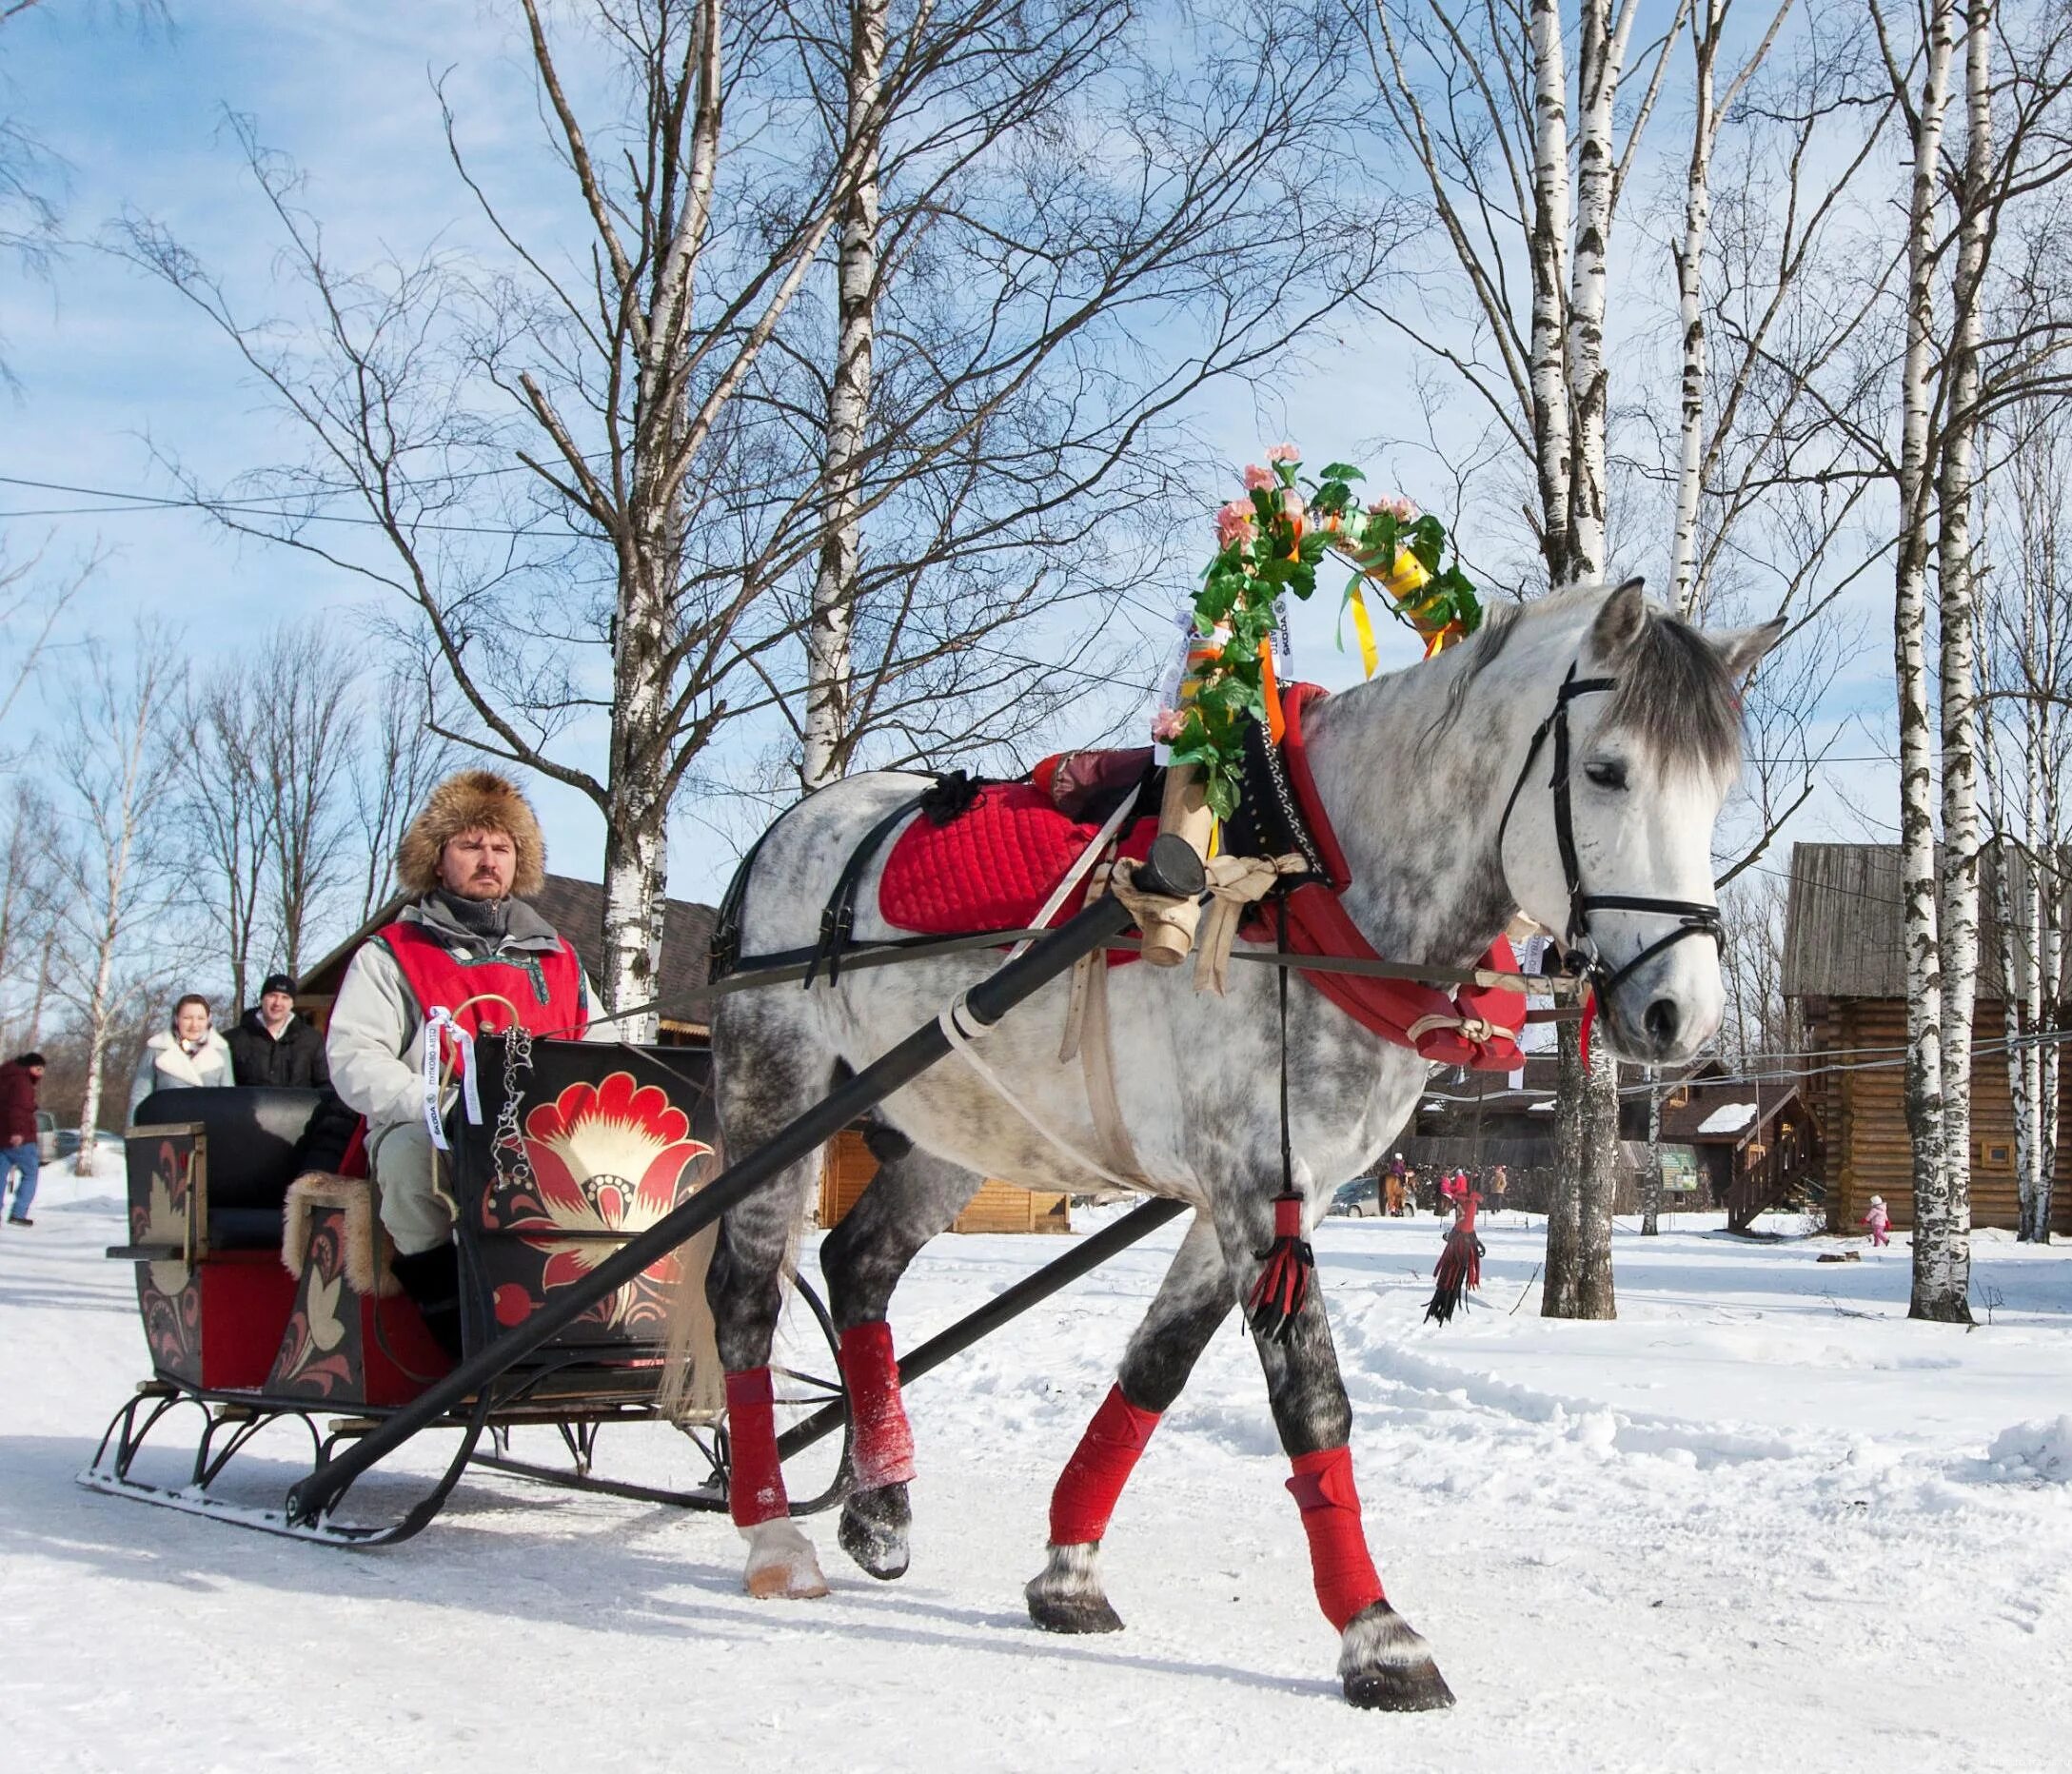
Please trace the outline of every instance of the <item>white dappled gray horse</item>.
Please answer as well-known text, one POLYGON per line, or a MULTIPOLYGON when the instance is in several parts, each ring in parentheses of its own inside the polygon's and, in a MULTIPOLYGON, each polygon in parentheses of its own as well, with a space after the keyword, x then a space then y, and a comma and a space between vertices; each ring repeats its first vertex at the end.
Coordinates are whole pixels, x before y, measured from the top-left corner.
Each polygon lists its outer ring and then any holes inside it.
MULTIPOLYGON (((1307 717, 1307 750, 1317 793, 1354 876, 1342 902, 1374 950, 1391 959, 1468 965, 1523 911, 1551 930, 1572 934, 1573 888, 1612 900, 1586 920, 1602 966, 1604 1033, 1618 1055, 1660 1065, 1686 1060, 1716 1033, 1724 998, 1715 942, 1666 939, 1667 915, 1620 900, 1712 906, 1711 832, 1740 761, 1740 683, 1782 627, 1705 635, 1646 602, 1637 583, 1570 590, 1494 619, 1481 634, 1431 660, 1329 698, 1307 717), (1568 793, 1556 795, 1546 726, 1558 700, 1567 700, 1568 793), (1566 798, 1574 864, 1565 865, 1556 806, 1566 798), (1570 679, 1610 683, 1562 698, 1570 679)), ((1178 1253, 1053 1501, 1048 1566, 1027 1589, 1037 1625, 1076 1632, 1119 1626, 1098 1577, 1098 1543, 1128 1469, 1209 1338, 1260 1274, 1282 1170, 1275 969, 1233 967, 1227 997, 1194 993, 1191 970, 1128 965, 1107 979, 1115 1094, 1148 1188, 1197 1210, 1178 1253)), ((855 1417, 854 1478, 839 1538, 865 1569, 889 1578, 906 1569, 912 1451, 885 1316, 892 1290, 915 1252, 952 1221, 987 1174, 1043 1190, 1088 1192, 1102 1179, 1070 1153, 1101 1150, 1079 1061, 1058 1058, 1069 986, 1056 981, 985 1037, 983 1056, 1046 1131, 1037 1131, 955 1055, 884 1101, 871 1133, 883 1168, 820 1252, 855 1417)), ((1341 1677, 1354 1703, 1406 1710, 1451 1701, 1423 1641, 1384 1600, 1361 1531, 1348 1449, 1351 1415, 1316 1288, 1287 1337, 1257 1342, 1275 1424, 1292 1461, 1320 1602, 1341 1634, 1341 1677)), ((984 951, 737 994, 717 1005, 713 1028, 720 1112, 729 1151, 748 1151, 937 1013, 998 963, 984 951)), ((770 1427, 768 1359, 791 1245, 819 1167, 804 1161, 726 1216, 705 1279, 730 1409, 735 1519, 748 1539, 747 1582, 756 1594, 808 1596, 825 1591, 812 1545, 789 1520, 770 1427)), ((1431 1066, 1413 1051, 1379 1039, 1299 980, 1292 982, 1287 1037, 1292 1153, 1312 1222, 1333 1186, 1365 1169, 1408 1118, 1431 1066)), ((910 774, 867 774, 834 784, 783 816, 754 857, 741 917, 744 956, 812 946, 832 885, 861 838, 926 782, 910 774)), ((856 939, 896 936, 875 909, 888 838, 864 873, 856 939)))

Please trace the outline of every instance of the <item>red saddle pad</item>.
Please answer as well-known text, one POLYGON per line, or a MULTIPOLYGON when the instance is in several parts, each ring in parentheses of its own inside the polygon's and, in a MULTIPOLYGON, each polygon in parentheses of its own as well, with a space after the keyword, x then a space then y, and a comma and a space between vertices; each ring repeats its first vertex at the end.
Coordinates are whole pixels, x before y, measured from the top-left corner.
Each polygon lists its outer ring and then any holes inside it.
MULTIPOLYGON (((879 911, 889 924, 917 934, 945 935, 1028 928, 1052 892, 1099 831, 1098 824, 1081 822, 1057 810, 1046 794, 1029 783, 985 786, 970 807, 943 826, 923 816, 908 825, 894 843, 879 887, 879 911)), ((1155 818, 1138 819, 1125 835, 1120 854, 1140 859, 1147 855, 1156 829, 1155 818)), ((1060 922, 1079 910, 1085 895, 1082 883, 1051 921, 1060 922)))

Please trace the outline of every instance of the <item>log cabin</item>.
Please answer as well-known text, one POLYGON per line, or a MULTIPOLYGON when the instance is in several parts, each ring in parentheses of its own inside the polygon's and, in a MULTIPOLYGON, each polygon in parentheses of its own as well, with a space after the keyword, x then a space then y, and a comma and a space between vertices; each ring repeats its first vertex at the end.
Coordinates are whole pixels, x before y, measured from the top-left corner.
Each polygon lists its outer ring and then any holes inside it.
MULTIPOLYGON (((1799 843, 1792 851, 1781 989, 1805 1028, 1804 1094, 1821 1134, 1823 1181, 1829 1229, 1855 1232, 1874 1193, 1883 1195, 1897 1228, 1911 1226, 1911 1148, 1904 1103, 1904 1063, 1907 1049, 1904 952, 1898 846, 1878 844, 1799 843)), ((2013 1108, 2006 1063, 1992 876, 1999 853, 1989 848, 1981 859, 1981 968, 1972 1056, 1971 1216, 1973 1225, 2012 1229, 2018 1225, 2013 1108)), ((2072 1232, 2072 1121, 2064 1108, 2072 1067, 2064 1067, 2060 1079, 2060 1136, 2053 1184, 2053 1230, 2072 1232)), ((2062 977, 2050 995, 2060 1023, 2068 995, 2062 977)), ((2009 865, 2025 874, 2019 857, 2009 865)))
MULTIPOLYGON (((1732 1075, 1719 1061, 1708 1059, 1660 1083, 1662 1105, 1659 1144, 1664 1178, 1663 1211, 1725 1208, 1735 1230, 1746 1230, 1762 1210, 1794 1203, 1817 1168, 1817 1135, 1794 1081, 1751 1081, 1732 1075)), ((1510 1181, 1507 1206, 1544 1212, 1560 1179, 1554 1120, 1558 1068, 1552 1056, 1531 1055, 1516 1074, 1436 1073, 1405 1136, 1391 1143, 1381 1163, 1397 1149, 1423 1178, 1461 1169, 1482 1178, 1502 1162, 1510 1181)), ((1650 1158, 1648 1085, 1637 1067, 1621 1071, 1620 1139, 1613 1203, 1615 1214, 1639 1212, 1650 1158)))

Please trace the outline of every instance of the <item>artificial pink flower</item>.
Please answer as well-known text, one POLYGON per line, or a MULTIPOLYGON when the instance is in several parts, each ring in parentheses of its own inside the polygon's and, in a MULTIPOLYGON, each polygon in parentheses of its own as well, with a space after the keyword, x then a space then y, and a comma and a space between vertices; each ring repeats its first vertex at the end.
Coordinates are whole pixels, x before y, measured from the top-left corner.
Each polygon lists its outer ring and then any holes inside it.
POLYGON ((1234 543, 1250 540, 1254 533, 1254 516, 1250 502, 1242 500, 1233 500, 1218 509, 1215 520, 1219 546, 1227 548, 1234 543))
POLYGON ((1152 736, 1156 742, 1171 743, 1179 739, 1186 718, 1180 711, 1171 708, 1160 708, 1154 716, 1152 723, 1152 736))
POLYGON ((1284 442, 1270 447, 1267 453, 1269 463, 1298 463, 1301 459, 1300 449, 1291 443, 1284 442))
POLYGON ((1277 478, 1270 469, 1256 465, 1247 465, 1242 472, 1242 482, 1247 490, 1261 490, 1273 488, 1279 483, 1277 478))
POLYGON ((1298 543, 1306 528, 1306 506, 1300 494, 1292 488, 1284 491, 1282 503, 1284 516, 1293 527, 1295 540, 1298 543))
POLYGON ((1415 503, 1404 496, 1398 495, 1378 500, 1367 506, 1371 515, 1391 514, 1399 523, 1407 524, 1415 522, 1421 514, 1415 503))

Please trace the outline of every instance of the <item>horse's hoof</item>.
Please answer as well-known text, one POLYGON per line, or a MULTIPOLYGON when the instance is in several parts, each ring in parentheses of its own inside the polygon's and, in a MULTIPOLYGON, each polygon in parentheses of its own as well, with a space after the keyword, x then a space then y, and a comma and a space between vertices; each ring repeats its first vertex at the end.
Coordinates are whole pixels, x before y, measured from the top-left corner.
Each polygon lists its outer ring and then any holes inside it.
POLYGON ((863 1570, 878 1580, 889 1581, 901 1577, 909 1568, 911 1511, 906 1483, 901 1482, 852 1493, 844 1503, 839 1528, 839 1544, 863 1570))
POLYGON ((1360 1708, 1402 1712, 1442 1709, 1455 1705, 1454 1697, 1435 1665, 1426 1642, 1385 1602, 1377 1602, 1361 1612, 1345 1629, 1339 1670, 1347 1702, 1360 1708))
POLYGON ((1056 1597, 1037 1593, 1033 1583, 1026 1592, 1031 1622, 1041 1629, 1063 1634, 1090 1634, 1123 1630, 1123 1623, 1104 1596, 1079 1597, 1056 1597))
POLYGON ((1025 1587, 1025 1595, 1032 1624, 1045 1630, 1072 1635, 1120 1631, 1124 1625, 1106 1598, 1097 1572, 1098 1543, 1084 1545, 1051 1545, 1045 1570, 1025 1587))
POLYGON ((778 1519, 742 1530, 750 1543, 744 1576, 746 1593, 759 1599, 818 1599, 830 1593, 811 1543, 788 1519, 778 1519))

